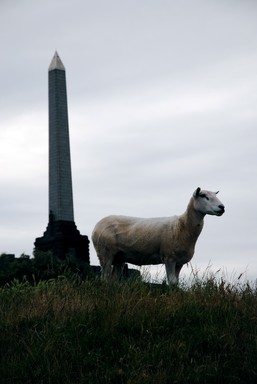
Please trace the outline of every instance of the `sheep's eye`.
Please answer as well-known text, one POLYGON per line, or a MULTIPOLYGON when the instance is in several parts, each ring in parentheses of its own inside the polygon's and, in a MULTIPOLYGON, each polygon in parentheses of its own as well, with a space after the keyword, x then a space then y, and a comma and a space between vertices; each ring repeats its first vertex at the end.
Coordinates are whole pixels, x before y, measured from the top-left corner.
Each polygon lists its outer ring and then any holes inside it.
POLYGON ((205 198, 207 199, 205 200, 209 200, 209 197, 205 194, 200 194, 200 197, 205 198))

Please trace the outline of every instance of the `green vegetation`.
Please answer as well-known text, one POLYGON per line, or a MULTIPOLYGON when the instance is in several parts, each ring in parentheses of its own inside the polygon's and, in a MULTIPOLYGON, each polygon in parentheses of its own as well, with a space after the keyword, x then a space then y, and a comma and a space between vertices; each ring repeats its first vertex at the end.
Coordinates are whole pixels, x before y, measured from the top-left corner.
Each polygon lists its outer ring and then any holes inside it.
POLYGON ((71 277, 61 277, 32 285, 26 281, 20 282, 16 280, 0 289, 0 376, 2 384, 29 383, 95 384, 104 383, 154 384, 189 383, 257 383, 257 290, 247 284, 236 287, 211 277, 202 282, 195 280, 190 287, 186 286, 170 289, 165 285, 153 285, 134 280, 121 283, 104 283, 99 278, 82 280, 78 275, 71 277))
POLYGON ((85 278, 92 274, 92 270, 88 264, 77 260, 67 255, 66 259, 61 261, 55 257, 53 257, 51 252, 45 252, 35 251, 33 259, 23 253, 18 259, 12 254, 6 254, 4 253, 0 255, 0 287, 15 280, 22 282, 24 279, 32 284, 38 283, 40 281, 56 278, 61 275, 67 277, 76 275, 85 278))

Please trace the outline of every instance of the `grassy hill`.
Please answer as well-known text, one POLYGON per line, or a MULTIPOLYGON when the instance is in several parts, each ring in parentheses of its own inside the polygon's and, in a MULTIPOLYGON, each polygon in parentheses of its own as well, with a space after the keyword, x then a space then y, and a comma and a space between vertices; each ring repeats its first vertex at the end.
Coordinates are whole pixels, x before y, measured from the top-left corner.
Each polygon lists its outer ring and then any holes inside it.
POLYGON ((105 283, 98 279, 83 281, 77 278, 67 278, 63 277, 32 286, 26 282, 20 283, 16 282, 0 288, 0 380, 2 384, 29 383, 95 384, 122 383, 138 384, 193 383, 257 383, 257 290, 247 284, 238 288, 212 278, 202 282, 196 281, 190 286, 171 289, 164 285, 150 285, 137 280, 120 283, 105 283))

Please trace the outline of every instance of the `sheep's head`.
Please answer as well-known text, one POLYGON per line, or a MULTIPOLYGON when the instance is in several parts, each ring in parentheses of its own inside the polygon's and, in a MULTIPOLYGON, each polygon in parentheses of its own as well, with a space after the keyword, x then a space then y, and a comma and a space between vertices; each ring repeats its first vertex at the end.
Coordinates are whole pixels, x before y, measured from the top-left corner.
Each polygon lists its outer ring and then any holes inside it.
POLYGON ((225 207, 217 197, 218 192, 213 192, 205 190, 201 190, 199 186, 194 193, 193 195, 194 201, 194 207, 196 211, 200 212, 205 215, 206 214, 220 216, 225 212, 225 207))

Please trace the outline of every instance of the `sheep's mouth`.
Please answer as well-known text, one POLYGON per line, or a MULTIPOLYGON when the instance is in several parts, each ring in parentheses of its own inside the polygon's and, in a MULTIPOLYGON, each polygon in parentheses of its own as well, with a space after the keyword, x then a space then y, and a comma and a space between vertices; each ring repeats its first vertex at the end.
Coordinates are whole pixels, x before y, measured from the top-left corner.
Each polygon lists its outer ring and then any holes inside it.
POLYGON ((222 209, 221 209, 218 211, 216 211, 216 215, 218 216, 222 216, 224 214, 225 210, 223 207, 222 209))

